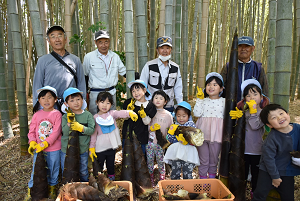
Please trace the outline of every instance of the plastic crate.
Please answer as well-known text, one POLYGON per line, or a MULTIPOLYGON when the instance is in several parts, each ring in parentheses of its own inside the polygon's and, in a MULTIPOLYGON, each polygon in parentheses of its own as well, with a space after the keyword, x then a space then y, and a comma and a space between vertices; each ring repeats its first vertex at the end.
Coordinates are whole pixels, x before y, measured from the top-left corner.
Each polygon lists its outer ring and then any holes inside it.
POLYGON ((221 181, 217 179, 186 179, 182 180, 162 180, 158 182, 159 188, 159 200, 161 201, 165 201, 167 200, 161 196, 164 195, 163 190, 164 189, 171 192, 171 193, 175 193, 179 191, 177 190, 183 189, 188 191, 191 193, 207 193, 207 196, 216 198, 215 201, 230 201, 234 200, 235 197, 221 181), (231 193, 231 198, 227 199, 221 199, 223 198, 231 193))
MULTIPOLYGON (((134 201, 133 196, 133 192, 132 183, 129 181, 114 181, 117 185, 121 186, 127 190, 128 190, 129 195, 129 199, 130 201, 134 201)), ((88 182, 80 182, 87 185, 88 185, 88 182)), ((58 199, 57 197, 56 201, 60 201, 59 197, 58 199)))

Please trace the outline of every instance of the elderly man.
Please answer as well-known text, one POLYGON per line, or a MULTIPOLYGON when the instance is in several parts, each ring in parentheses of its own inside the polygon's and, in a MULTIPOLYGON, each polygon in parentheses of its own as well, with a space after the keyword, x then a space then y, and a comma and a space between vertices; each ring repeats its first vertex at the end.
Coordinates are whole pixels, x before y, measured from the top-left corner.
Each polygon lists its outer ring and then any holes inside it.
POLYGON ((48 85, 55 88, 57 90, 57 94, 60 99, 64 98, 63 97, 63 93, 67 88, 71 87, 75 87, 83 92, 83 97, 86 98, 86 87, 83 69, 80 59, 76 56, 70 53, 65 49, 65 45, 67 41, 64 29, 60 26, 54 25, 47 30, 47 40, 53 50, 51 54, 44 55, 40 57, 37 63, 34 76, 33 83, 33 104, 37 103, 37 89, 41 88, 48 85))
POLYGON ((164 36, 157 39, 157 52, 159 56, 155 59, 147 62, 143 68, 140 78, 143 81, 148 84, 148 88, 152 95, 156 91, 161 89, 166 92, 170 98, 170 100, 165 107, 168 111, 173 112, 174 108, 174 97, 178 103, 183 102, 182 85, 182 80, 179 67, 177 64, 170 60, 171 56, 172 48, 172 40, 169 36, 164 36))
POLYGON ((126 68, 117 54, 109 50, 110 40, 109 34, 105 30, 101 30, 95 33, 95 42, 97 49, 85 55, 83 65, 85 76, 87 76, 88 81, 88 85, 90 89, 89 98, 90 99, 89 103, 89 110, 93 115, 97 113, 97 109, 96 100, 98 93, 101 92, 107 91, 113 95, 114 104, 110 109, 116 109, 116 90, 115 86, 117 85, 118 81, 118 74, 125 77, 126 72, 126 68))
MULTIPOLYGON (((255 49, 254 42, 252 38, 248 36, 243 36, 238 38, 238 85, 237 102, 239 102, 242 98, 243 100, 243 94, 241 94, 241 83, 245 80, 250 79, 254 79, 258 80, 262 87, 262 88, 264 95, 268 96, 268 85, 266 75, 261 63, 252 60, 251 55, 255 49)), ((227 76, 228 66, 228 62, 222 69, 220 74, 222 75, 224 82, 224 83, 226 87, 227 76)))

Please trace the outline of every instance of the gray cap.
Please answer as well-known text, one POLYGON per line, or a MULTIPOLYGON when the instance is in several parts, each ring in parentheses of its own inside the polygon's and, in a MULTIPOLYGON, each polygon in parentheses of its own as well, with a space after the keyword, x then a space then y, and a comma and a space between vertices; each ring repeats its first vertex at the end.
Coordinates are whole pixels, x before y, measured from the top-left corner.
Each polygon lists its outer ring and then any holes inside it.
POLYGON ((163 37, 159 37, 157 40, 157 48, 162 46, 165 45, 172 47, 172 41, 171 37, 165 36, 161 36, 163 37))
POLYGON ((48 36, 51 32, 58 30, 60 30, 64 33, 65 33, 64 29, 60 26, 58 25, 54 25, 50 27, 47 29, 46 35, 48 36))
POLYGON ((102 39, 100 38, 105 38, 109 39, 110 38, 108 32, 103 30, 101 30, 95 33, 95 40, 102 39))
POLYGON ((248 36, 241 36, 243 37, 239 37, 238 40, 238 45, 245 44, 250 46, 254 46, 254 42, 252 38, 248 36))

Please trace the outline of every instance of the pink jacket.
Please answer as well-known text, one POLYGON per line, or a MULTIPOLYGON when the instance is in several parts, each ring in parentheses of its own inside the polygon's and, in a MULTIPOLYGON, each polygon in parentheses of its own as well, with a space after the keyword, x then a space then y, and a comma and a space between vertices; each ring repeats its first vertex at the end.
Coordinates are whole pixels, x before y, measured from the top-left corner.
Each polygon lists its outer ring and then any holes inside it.
POLYGON ((49 145, 44 151, 47 152, 56 151, 61 149, 61 125, 62 117, 61 113, 57 110, 54 110, 50 112, 46 112, 42 110, 40 110, 34 114, 31 121, 30 125, 30 129, 28 135, 29 142, 34 141, 39 144, 40 143, 44 141, 47 141, 49 145))

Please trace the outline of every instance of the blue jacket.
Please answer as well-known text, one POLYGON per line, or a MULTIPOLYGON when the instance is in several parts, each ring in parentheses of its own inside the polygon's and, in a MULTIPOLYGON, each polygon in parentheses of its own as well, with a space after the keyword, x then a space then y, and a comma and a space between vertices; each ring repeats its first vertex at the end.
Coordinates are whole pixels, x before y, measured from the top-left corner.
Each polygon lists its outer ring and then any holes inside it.
POLYGON ((297 166, 292 163, 292 159, 290 153, 290 152, 295 151, 300 151, 300 124, 292 123, 293 129, 290 133, 282 133, 276 130, 277 129, 272 129, 265 140, 262 149, 262 153, 259 168, 264 171, 268 172, 272 179, 277 179, 281 176, 293 176, 300 175, 300 166, 297 166))

